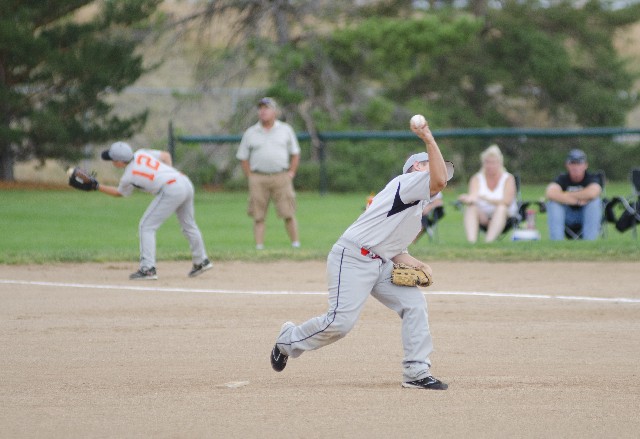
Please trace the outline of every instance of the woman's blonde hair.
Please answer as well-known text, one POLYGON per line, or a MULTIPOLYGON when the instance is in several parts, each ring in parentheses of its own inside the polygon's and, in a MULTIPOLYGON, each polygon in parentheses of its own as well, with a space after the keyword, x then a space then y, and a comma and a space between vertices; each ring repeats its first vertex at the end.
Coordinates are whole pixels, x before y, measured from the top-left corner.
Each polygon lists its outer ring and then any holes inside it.
POLYGON ((500 149, 496 144, 492 144, 486 149, 482 152, 480 156, 483 170, 484 170, 484 163, 486 158, 490 157, 494 157, 498 159, 502 171, 505 171, 504 162, 504 158, 502 153, 500 149))

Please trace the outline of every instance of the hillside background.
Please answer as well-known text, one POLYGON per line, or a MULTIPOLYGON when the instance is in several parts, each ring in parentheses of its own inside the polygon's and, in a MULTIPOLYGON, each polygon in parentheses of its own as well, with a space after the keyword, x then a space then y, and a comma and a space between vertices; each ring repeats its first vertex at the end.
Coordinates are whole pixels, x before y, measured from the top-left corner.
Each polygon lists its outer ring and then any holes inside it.
MULTIPOLYGON (((149 66, 161 62, 158 67, 146 74, 121 94, 113 97, 116 113, 124 115, 134 114, 145 109, 149 109, 149 117, 143 130, 128 140, 134 148, 149 147, 167 149, 169 121, 177 134, 210 135, 215 134, 240 134, 238 130, 228 129, 229 117, 240 110, 246 109, 245 127, 256 121, 254 102, 270 85, 266 71, 256 67, 242 84, 202 89, 196 76, 196 66, 200 54, 196 38, 184 38, 180 40, 161 40, 148 44, 143 52, 149 66)), ((18 163, 15 169, 16 181, 21 182, 66 183, 66 168, 76 163, 62 163, 50 160, 43 166, 36 162, 18 163)), ((181 158, 181 166, 186 167, 201 160, 203 153, 208 160, 226 165, 233 157, 233 151, 238 145, 204 145, 188 147, 198 151, 181 158)), ((620 53, 631 60, 631 66, 640 66, 640 22, 618 34, 617 47, 620 53)), ((102 149, 107 148, 108 144, 87 145, 85 160, 80 165, 96 171, 104 183, 116 183, 120 174, 108 164, 96 159, 102 149)), ((165 0, 160 8, 173 18, 185 17, 192 12, 193 2, 186 0, 165 0)), ((626 127, 640 127, 640 105, 627 118, 626 127)), ((640 90, 640 80, 634 90, 640 90)))

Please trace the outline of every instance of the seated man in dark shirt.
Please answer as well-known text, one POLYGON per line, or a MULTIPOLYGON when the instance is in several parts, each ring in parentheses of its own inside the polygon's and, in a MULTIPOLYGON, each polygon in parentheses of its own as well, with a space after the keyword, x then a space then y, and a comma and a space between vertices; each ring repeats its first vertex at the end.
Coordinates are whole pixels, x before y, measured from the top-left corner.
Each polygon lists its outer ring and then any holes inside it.
POLYGON ((570 151, 565 162, 565 166, 568 172, 558 176, 546 189, 548 226, 551 240, 563 240, 565 236, 565 226, 575 229, 581 229, 581 237, 585 240, 595 240, 598 236, 600 231, 602 212, 602 206, 600 195, 602 190, 597 175, 587 172, 588 164, 585 153, 577 148, 570 151))

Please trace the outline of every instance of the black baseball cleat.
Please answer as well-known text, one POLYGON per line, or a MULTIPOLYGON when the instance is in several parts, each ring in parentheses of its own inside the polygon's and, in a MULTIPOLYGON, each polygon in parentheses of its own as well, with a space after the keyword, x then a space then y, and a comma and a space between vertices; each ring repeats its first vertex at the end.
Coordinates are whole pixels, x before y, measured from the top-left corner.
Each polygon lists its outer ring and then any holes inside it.
POLYGON ((276 344, 273 348, 271 352, 270 359, 272 367, 275 371, 280 372, 286 367, 288 356, 282 353, 279 349, 276 344))
POLYGON ((149 268, 141 268, 136 272, 130 275, 129 278, 131 280, 154 280, 158 279, 155 267, 151 267, 149 268))
POLYGON ((205 271, 210 269, 214 266, 213 265, 207 258, 199 264, 194 264, 191 271, 189 272, 188 276, 191 277, 195 277, 201 274, 205 271))
POLYGON ((412 381, 402 383, 402 387, 407 388, 427 389, 438 390, 446 390, 448 387, 448 385, 435 378, 432 376, 428 376, 423 379, 412 381))

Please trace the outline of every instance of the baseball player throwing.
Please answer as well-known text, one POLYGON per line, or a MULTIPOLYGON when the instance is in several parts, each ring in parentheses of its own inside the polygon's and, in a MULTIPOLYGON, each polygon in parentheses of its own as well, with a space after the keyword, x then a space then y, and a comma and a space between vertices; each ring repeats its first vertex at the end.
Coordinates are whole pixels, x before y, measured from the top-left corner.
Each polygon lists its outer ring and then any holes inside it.
POLYGON ((412 155, 405 163, 402 174, 394 178, 373 199, 372 203, 335 243, 327 259, 327 272, 329 296, 327 313, 311 319, 299 325, 289 322, 283 324, 271 353, 271 366, 278 372, 284 369, 289 357, 296 358, 304 352, 320 348, 343 338, 354 326, 369 295, 397 313, 402 319, 402 341, 404 350, 402 387, 445 390, 448 385, 433 377, 430 370, 431 363, 429 357, 432 351, 432 339, 429 327, 425 296, 418 287, 400 286, 391 282, 394 262, 420 267, 431 274, 431 268, 408 254, 407 248, 420 231, 422 211, 431 198, 443 189, 453 174, 453 167, 445 162, 427 123, 422 126, 411 125, 412 131, 425 142, 427 152, 412 155))
POLYGON ((96 190, 115 197, 128 196, 137 188, 155 195, 154 199, 146 210, 139 223, 140 253, 140 269, 129 276, 131 280, 148 280, 157 279, 156 266, 156 230, 175 212, 184 234, 189 241, 193 266, 188 276, 193 277, 213 267, 207 256, 202 236, 194 217, 194 188, 189 178, 171 166, 172 162, 170 154, 164 151, 144 149, 139 149, 134 153, 126 142, 116 142, 102 153, 102 159, 112 161, 115 167, 125 169, 118 187, 99 184, 96 190))

